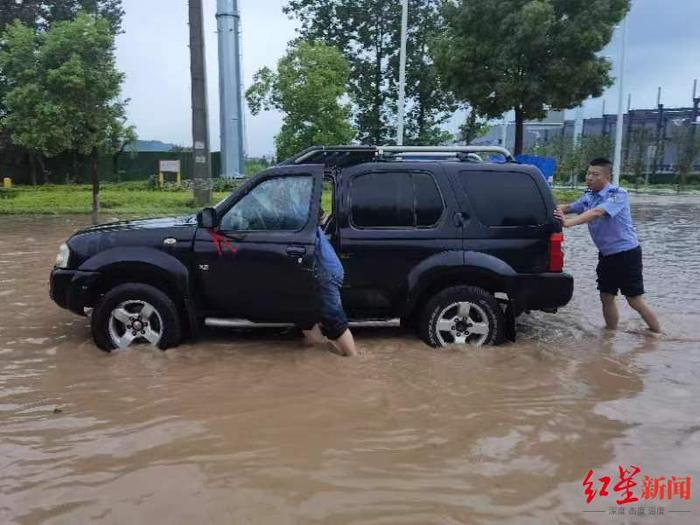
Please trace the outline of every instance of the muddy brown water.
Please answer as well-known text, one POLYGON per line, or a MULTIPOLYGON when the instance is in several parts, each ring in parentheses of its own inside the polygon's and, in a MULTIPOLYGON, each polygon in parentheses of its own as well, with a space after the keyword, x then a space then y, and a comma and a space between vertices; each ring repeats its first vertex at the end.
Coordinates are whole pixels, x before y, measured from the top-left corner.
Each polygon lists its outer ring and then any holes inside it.
POLYGON ((93 345, 86 320, 56 307, 48 298, 48 274, 60 242, 87 219, 79 217, 0 217, 0 524, 201 524, 263 524, 650 523, 700 523, 700 485, 692 485, 691 500, 642 500, 632 505, 617 505, 618 465, 640 467, 634 494, 641 496, 642 476, 690 478, 700 484, 700 241, 698 197, 638 197, 632 207, 643 244, 648 301, 657 310, 666 334, 650 337, 628 307, 621 307, 621 329, 615 334, 605 334, 595 288, 595 253, 584 226, 566 232, 567 269, 577 278, 573 301, 556 315, 537 313, 518 319, 519 342, 496 348, 434 351, 396 329, 364 329, 355 334, 366 358, 348 361, 320 348, 304 348, 292 334, 282 331, 209 331, 203 339, 163 352, 145 347, 106 355, 93 345), (608 497, 599 495, 587 506, 582 482, 589 469, 612 478, 608 497), (631 507, 645 506, 645 516, 630 515, 631 507), (625 506, 626 516, 610 514, 625 506))

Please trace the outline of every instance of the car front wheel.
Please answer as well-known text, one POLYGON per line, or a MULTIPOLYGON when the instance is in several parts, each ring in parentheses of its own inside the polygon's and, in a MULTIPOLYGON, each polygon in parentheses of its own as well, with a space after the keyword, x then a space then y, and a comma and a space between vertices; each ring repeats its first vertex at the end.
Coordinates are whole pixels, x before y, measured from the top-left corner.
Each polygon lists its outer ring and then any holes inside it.
POLYGON ((505 316, 498 302, 492 294, 481 288, 470 286, 455 286, 441 291, 431 298, 424 308, 419 327, 420 337, 431 347, 443 347, 449 345, 470 345, 474 346, 502 344, 506 334, 505 316))
POLYGON ((149 285, 137 283, 127 283, 115 287, 104 296, 92 313, 92 335, 97 346, 104 350, 124 349, 139 344, 149 344, 164 350, 179 343, 181 332, 180 323, 177 310, 171 299, 159 289, 149 285))

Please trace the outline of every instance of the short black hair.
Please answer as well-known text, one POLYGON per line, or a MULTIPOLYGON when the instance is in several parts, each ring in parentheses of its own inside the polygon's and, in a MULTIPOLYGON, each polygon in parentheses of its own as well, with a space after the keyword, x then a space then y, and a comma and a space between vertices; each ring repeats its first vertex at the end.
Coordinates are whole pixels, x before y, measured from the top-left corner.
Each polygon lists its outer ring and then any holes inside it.
POLYGON ((610 168, 608 169, 612 168, 613 164, 609 159, 602 157, 597 157, 590 161, 589 165, 592 166, 600 166, 610 168))

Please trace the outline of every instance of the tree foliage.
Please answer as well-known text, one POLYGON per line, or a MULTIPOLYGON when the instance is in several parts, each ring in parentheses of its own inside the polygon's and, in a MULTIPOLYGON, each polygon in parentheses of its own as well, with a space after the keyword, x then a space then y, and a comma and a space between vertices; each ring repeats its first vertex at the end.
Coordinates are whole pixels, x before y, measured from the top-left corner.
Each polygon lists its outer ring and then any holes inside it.
POLYGON ((691 174, 697 160, 700 159, 700 131, 697 130, 697 126, 693 125, 689 120, 674 128, 671 134, 671 143, 675 145, 677 149, 677 164, 676 168, 677 174, 677 191, 687 184, 689 175, 691 174))
POLYGON ((643 177, 644 170, 650 160, 649 155, 649 146, 653 145, 654 137, 654 131, 644 125, 640 125, 631 129, 629 137, 629 146, 626 152, 626 157, 625 172, 632 175, 636 186, 638 186, 643 177))
POLYGON ((612 150, 613 143, 609 135, 582 136, 576 145, 572 138, 559 134, 544 142, 540 142, 534 145, 530 152, 535 155, 554 158, 557 162, 557 174, 556 178, 562 182, 570 181, 573 186, 585 176, 585 172, 591 160, 600 157, 609 158, 612 150))
POLYGON ((444 2, 443 13, 448 27, 435 43, 435 58, 438 69, 459 100, 467 103, 487 117, 495 118, 510 110, 516 110, 516 154, 522 152, 524 120, 543 119, 548 108, 561 109, 574 107, 590 96, 598 97, 611 82, 609 75, 611 64, 604 58, 596 55, 611 39, 614 27, 629 10, 630 0, 457 0, 444 2))
MULTIPOLYGON (((3 33, 8 26, 16 20, 38 32, 45 32, 54 24, 61 21, 72 20, 83 10, 93 15, 99 15, 107 20, 113 34, 120 32, 123 15, 122 0, 54 0, 50 2, 43 0, 5 0, 0 3, 0 50, 4 49, 5 43, 3 33)), ((8 89, 2 68, 0 71, 0 118, 6 113, 7 109, 2 102, 8 89)), ((7 150, 12 146, 11 139, 0 128, 0 151, 7 150)), ((41 158, 32 158, 32 166, 34 166, 34 161, 43 162, 41 158)), ((34 178, 34 167, 32 173, 34 178)), ((13 149, 17 149, 15 144, 13 149)))
POLYGON ((97 158, 99 153, 113 154, 121 148, 124 141, 134 139, 133 129, 126 125, 125 102, 119 99, 123 74, 117 70, 114 53, 114 36, 108 19, 81 13, 75 20, 55 23, 47 32, 39 32, 16 21, 6 30, 6 49, 0 52, 0 68, 4 73, 8 89, 3 101, 8 110, 0 122, 10 133, 14 143, 47 156, 54 156, 71 151, 93 158, 93 183, 97 194, 99 187, 97 179, 97 158))
MULTIPOLYGON (((351 70, 349 89, 354 104, 353 111, 355 123, 361 142, 379 144, 394 142, 395 138, 398 93, 401 10, 400 2, 392 0, 289 0, 284 12, 301 21, 300 39, 313 42, 321 42, 340 49, 350 64, 351 70)), ((430 44, 434 36, 442 30, 442 21, 439 11, 440 0, 409 0, 409 32, 407 45, 405 143, 435 144, 449 138, 439 127, 455 109, 452 96, 443 86, 431 59, 430 44)))
POLYGON ((492 127, 487 120, 479 116, 477 112, 471 108, 464 122, 459 129, 459 140, 468 145, 477 138, 487 135, 490 131, 492 127))
POLYGON ((108 21, 114 35, 121 30, 121 24, 124 12, 122 5, 122 0, 54 0, 50 2, 43 0, 9 0, 0 3, 0 33, 14 21, 18 20, 28 26, 40 30, 47 30, 56 22, 75 19, 81 11, 100 16, 108 21))
POLYGON ((246 98, 252 113, 256 114, 263 110, 277 109, 284 114, 283 125, 275 140, 278 159, 286 158, 309 146, 318 145, 347 144, 353 140, 354 132, 349 122, 350 110, 349 104, 343 103, 350 70, 346 60, 338 50, 324 45, 302 42, 290 48, 285 56, 279 60, 276 73, 268 68, 261 68, 254 76, 254 84, 246 91, 246 98))

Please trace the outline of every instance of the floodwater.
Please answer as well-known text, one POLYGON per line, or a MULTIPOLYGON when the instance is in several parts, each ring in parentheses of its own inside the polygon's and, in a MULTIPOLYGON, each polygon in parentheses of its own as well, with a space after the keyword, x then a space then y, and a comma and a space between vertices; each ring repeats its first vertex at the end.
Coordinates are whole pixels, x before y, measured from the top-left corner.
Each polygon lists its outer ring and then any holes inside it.
POLYGON ((365 359, 344 359, 321 348, 306 348, 289 332, 271 331, 248 333, 225 330, 208 332, 202 340, 164 352, 146 347, 108 354, 92 345, 87 321, 57 307, 49 300, 47 278, 59 244, 87 219, 0 217, 0 524, 391 524, 700 523, 700 259, 697 197, 634 197, 633 210, 643 245, 648 302, 656 309, 666 333, 651 337, 627 305, 621 305, 621 328, 614 334, 605 333, 595 288, 596 255, 584 226, 566 232, 567 269, 577 278, 573 301, 557 314, 534 313, 518 319, 519 342, 496 348, 435 351, 396 329, 367 329, 356 332, 365 359), (618 468, 630 469, 639 467, 631 494, 642 497, 643 478, 692 478, 690 499, 666 492, 631 504, 616 504, 625 495, 618 468), (597 494, 587 505, 583 479, 592 468, 597 494), (601 494, 601 476, 611 476, 607 497, 601 494))

